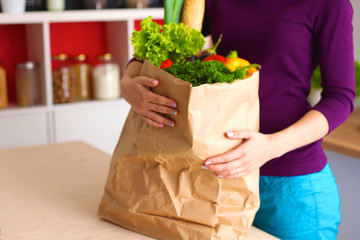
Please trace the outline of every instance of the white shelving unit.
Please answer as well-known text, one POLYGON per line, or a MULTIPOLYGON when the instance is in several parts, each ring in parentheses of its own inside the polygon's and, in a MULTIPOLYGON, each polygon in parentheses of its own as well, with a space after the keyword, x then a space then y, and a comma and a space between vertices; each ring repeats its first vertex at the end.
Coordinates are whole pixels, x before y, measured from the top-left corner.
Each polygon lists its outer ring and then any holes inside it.
POLYGON ((44 103, 40 106, 21 108, 16 106, 0 110, 0 149, 35 145, 75 140, 84 140, 111 154, 119 136, 130 107, 123 99, 104 101, 95 101, 79 102, 55 105, 53 101, 52 87, 50 23, 93 22, 105 22, 107 39, 106 46, 119 64, 122 74, 128 61, 132 57, 133 51, 130 40, 134 27, 135 20, 141 20, 151 15, 153 19, 163 19, 163 8, 148 8, 146 9, 117 9, 95 10, 74 10, 59 12, 28 12, 21 14, 0 13, 0 25, 11 25, 18 24, 25 25, 27 56, 32 61, 40 62, 40 75, 43 92, 44 103))

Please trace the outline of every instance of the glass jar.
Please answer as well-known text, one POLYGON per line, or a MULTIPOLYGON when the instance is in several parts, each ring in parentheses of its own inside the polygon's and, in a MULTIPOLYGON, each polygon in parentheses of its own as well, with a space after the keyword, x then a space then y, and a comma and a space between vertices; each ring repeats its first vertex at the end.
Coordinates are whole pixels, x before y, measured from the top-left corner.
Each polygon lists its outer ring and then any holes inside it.
POLYGON ((69 59, 68 55, 64 54, 61 54, 52 56, 53 62, 53 74, 52 72, 53 78, 53 100, 55 104, 73 102, 76 100, 76 86, 75 82, 73 78, 71 78, 69 59))
POLYGON ((107 8, 107 1, 105 0, 85 0, 85 7, 88 9, 103 9, 107 8))
POLYGON ((81 101, 84 100, 89 100, 91 97, 91 66, 87 63, 86 62, 87 56, 84 54, 80 54, 76 56, 75 56, 73 60, 73 63, 71 69, 71 75, 72 79, 74 79, 76 87, 76 99, 81 101))
POLYGON ((17 104, 24 107, 31 106, 41 103, 40 94, 40 83, 38 73, 38 64, 34 62, 30 62, 18 63, 16 66, 15 78, 16 86, 16 96, 17 104))
POLYGON ((2 11, 4 12, 11 13, 21 13, 25 12, 26 2, 26 0, 1 0, 2 7, 2 11))
POLYGON ((47 9, 50 11, 61 11, 65 10, 65 0, 47 0, 47 9))
POLYGON ((150 5, 148 5, 148 0, 127 0, 127 7, 130 8, 146 8, 150 5))
POLYGON ((148 4, 148 7, 156 7, 154 8, 159 7, 163 7, 164 5, 163 1, 161 0, 147 0, 148 4))
POLYGON ((113 61, 113 57, 111 53, 106 53, 106 54, 98 56, 99 64, 93 68, 92 73, 94 92, 94 99, 114 99, 120 97, 120 69, 118 64, 113 61))
POLYGON ((8 102, 7 87, 6 76, 6 72, 4 68, 2 66, 0 61, 0 109, 8 106, 8 102))
POLYGON ((26 0, 26 12, 29 11, 41 11, 46 10, 46 1, 44 0, 26 0))

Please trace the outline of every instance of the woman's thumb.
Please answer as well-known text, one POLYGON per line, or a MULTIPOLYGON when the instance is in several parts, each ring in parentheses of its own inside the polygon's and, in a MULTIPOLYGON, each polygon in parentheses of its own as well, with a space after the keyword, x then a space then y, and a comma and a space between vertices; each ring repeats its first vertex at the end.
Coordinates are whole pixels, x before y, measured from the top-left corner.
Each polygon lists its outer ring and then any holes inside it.
POLYGON ((148 87, 156 87, 159 83, 159 81, 155 79, 144 77, 142 77, 139 82, 141 84, 148 87))

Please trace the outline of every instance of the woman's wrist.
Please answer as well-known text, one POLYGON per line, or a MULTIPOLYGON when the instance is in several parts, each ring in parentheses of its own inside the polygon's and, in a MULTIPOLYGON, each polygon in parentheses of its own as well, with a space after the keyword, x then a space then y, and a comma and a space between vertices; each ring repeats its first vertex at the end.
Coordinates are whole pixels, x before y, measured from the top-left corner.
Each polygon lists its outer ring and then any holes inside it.
POLYGON ((270 134, 270 142, 274 143, 272 145, 272 146, 274 158, 276 158, 280 157, 290 151, 286 139, 284 139, 284 136, 282 132, 275 132, 277 133, 270 134))
POLYGON ((311 110, 302 117, 302 118, 290 126, 278 132, 271 134, 271 140, 274 144, 274 153, 279 157, 291 151, 306 145, 314 142, 320 139, 326 135, 329 129, 327 120, 323 114, 315 110, 311 110))

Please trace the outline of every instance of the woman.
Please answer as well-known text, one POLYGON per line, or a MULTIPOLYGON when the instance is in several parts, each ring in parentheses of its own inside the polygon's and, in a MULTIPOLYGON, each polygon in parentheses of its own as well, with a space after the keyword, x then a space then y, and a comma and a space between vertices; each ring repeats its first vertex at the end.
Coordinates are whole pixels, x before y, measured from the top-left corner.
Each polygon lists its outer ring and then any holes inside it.
MULTIPOLYGON (((259 96, 260 100, 260 131, 256 132, 244 129, 230 129, 226 134, 229 139, 244 139, 243 143, 233 150, 206 160, 204 164, 207 168, 219 177, 230 178, 239 178, 260 167, 260 192, 261 206, 255 218, 254 225, 282 239, 336 239, 337 229, 340 222, 340 201, 336 183, 321 145, 321 139, 342 123, 353 110, 354 88, 354 66, 352 26, 353 11, 349 0, 277 0, 273 1, 257 0, 207 0, 203 31, 205 35, 210 34, 215 41, 223 33, 222 41, 217 53, 225 55, 231 50, 237 50, 240 57, 261 64, 259 96), (312 73, 319 64, 321 69, 323 90, 321 101, 313 108, 306 99, 310 91, 312 73)), ((177 114, 176 102, 151 92, 148 88, 157 86, 158 80, 139 76, 142 62, 131 62, 127 69, 121 83, 123 96, 146 123, 155 127, 174 126, 175 122, 164 117, 159 113, 177 114)))

